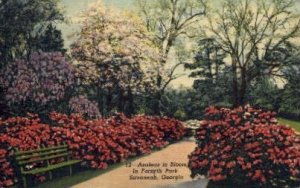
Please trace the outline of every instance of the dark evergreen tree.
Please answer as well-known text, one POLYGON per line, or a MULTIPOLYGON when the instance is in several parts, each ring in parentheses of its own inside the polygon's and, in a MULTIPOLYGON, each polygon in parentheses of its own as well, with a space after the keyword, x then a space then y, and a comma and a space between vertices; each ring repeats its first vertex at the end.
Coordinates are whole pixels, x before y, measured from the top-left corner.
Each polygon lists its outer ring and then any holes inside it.
POLYGON ((46 30, 39 35, 31 41, 32 46, 35 50, 36 51, 40 50, 44 52, 60 52, 65 53, 66 51, 66 49, 64 49, 64 40, 62 37, 62 32, 59 30, 58 30, 52 23, 47 26, 46 30))
POLYGON ((282 102, 280 108, 280 113, 284 116, 288 118, 296 119, 300 119, 300 67, 299 65, 297 66, 293 66, 286 70, 284 73, 288 82, 287 83, 284 87, 284 89, 282 95, 282 102))
POLYGON ((58 7, 58 0, 1 0, 0 3, 0 68, 7 63, 12 61, 18 58, 28 58, 31 52, 37 48, 31 43, 34 43, 37 36, 42 32, 47 30, 46 28, 55 21, 60 21, 64 20, 64 18, 58 7))
POLYGON ((213 38, 209 38, 200 40, 196 55, 192 64, 186 64, 185 67, 192 70, 190 77, 197 78, 194 82, 193 88, 200 94, 199 98, 202 102, 202 107, 204 108, 210 105, 224 105, 226 106, 230 104, 230 86, 231 82, 230 78, 231 76, 229 68, 224 62, 225 54, 223 51, 213 38))
POLYGON ((280 107, 282 95, 281 96, 282 90, 277 85, 275 80, 274 80, 269 77, 261 77, 256 80, 250 85, 248 89, 246 98, 247 100, 251 105, 256 107, 261 108, 268 110, 276 111, 278 112, 280 107))

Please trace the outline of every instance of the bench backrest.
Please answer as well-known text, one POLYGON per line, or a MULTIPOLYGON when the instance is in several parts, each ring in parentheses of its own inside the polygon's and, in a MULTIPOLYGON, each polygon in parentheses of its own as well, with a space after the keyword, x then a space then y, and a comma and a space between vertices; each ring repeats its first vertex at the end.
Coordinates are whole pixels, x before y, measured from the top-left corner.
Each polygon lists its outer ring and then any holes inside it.
POLYGON ((23 151, 16 151, 15 154, 15 159, 17 163, 19 166, 23 166, 28 164, 33 163, 45 161, 49 164, 49 160, 57 158, 66 157, 68 156, 68 147, 65 143, 64 145, 61 145, 49 147, 43 147, 35 150, 23 151))

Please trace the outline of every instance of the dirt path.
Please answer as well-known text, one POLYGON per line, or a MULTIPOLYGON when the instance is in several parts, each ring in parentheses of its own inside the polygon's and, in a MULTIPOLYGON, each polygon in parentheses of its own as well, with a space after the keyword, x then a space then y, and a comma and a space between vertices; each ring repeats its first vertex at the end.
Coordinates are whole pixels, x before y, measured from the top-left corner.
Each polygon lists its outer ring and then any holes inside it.
POLYGON ((206 187, 207 181, 204 180, 200 181, 195 181, 190 178, 190 173, 189 169, 185 166, 188 161, 187 156, 194 150, 195 146, 194 141, 190 141, 186 140, 169 146, 161 151, 155 152, 147 156, 141 158, 134 161, 130 164, 125 165, 94 178, 76 185, 72 188, 132 188, 143 188, 174 187, 187 188, 198 187, 196 188, 206 187), (149 178, 154 178, 150 180, 148 179, 141 180, 133 179, 141 176, 149 178), (167 163, 167 167, 163 166, 163 163, 167 163), (165 178, 174 178, 172 179, 163 179, 165 178), (147 164, 152 166, 146 167, 147 164), (170 166, 172 162, 173 166, 170 166), (134 170, 137 173, 133 173, 134 170), (177 180, 173 179, 177 177, 177 180), (154 177, 154 172, 156 177, 154 177), (130 181, 130 176, 132 178, 130 181))

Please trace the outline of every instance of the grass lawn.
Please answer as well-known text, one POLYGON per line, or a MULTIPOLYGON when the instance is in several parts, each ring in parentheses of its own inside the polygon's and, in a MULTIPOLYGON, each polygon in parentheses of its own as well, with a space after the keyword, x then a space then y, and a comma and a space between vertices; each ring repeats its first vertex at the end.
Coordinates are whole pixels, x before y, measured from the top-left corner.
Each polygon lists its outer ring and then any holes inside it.
POLYGON ((300 122, 298 121, 291 120, 283 118, 278 118, 280 124, 287 125, 291 127, 292 128, 293 128, 298 132, 300 132, 300 122))

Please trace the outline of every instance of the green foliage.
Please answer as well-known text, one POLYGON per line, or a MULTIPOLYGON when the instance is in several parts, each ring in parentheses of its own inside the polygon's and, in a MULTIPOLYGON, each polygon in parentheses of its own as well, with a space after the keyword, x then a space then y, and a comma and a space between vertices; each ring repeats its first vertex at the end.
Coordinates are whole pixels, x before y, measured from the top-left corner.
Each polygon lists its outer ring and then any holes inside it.
POLYGON ((288 69, 285 72, 288 83, 286 84, 282 93, 282 102, 280 106, 280 113, 287 118, 300 119, 300 89, 299 91, 300 85, 300 66, 293 66, 288 69))
POLYGON ((190 77, 196 78, 193 86, 196 91, 200 94, 199 100, 201 103, 202 111, 208 106, 213 105, 229 106, 228 105, 232 104, 231 99, 232 76, 231 75, 230 68, 226 66, 224 62, 225 54, 218 43, 212 38, 208 38, 199 41, 199 46, 193 62, 192 64, 186 64, 185 67, 192 70, 190 77))
POLYGON ((172 117, 178 118, 181 120, 195 119, 199 119, 202 117, 203 111, 205 107, 202 102, 201 96, 200 95, 196 90, 192 89, 187 89, 182 88, 178 89, 167 89, 163 96, 163 101, 162 99, 163 104, 162 113, 167 116, 172 117))
POLYGON ((56 28, 53 24, 49 24, 46 29, 45 32, 43 32, 34 39, 32 41, 32 49, 33 47, 35 51, 41 50, 44 52, 60 52, 65 53, 66 51, 66 49, 64 49, 64 41, 62 37, 62 32, 56 28))
POLYGON ((35 47, 34 44, 35 39, 40 37, 38 35, 45 32, 50 24, 55 21, 60 20, 64 20, 64 18, 58 7, 58 0, 4 0, 0 2, 0 23, 1 27, 0 38, 0 52, 1 66, 6 63, 14 59, 19 58, 27 57, 35 47))
POLYGON ((249 87, 249 89, 247 95, 247 99, 251 105, 270 110, 278 111, 282 102, 281 98, 282 98, 281 94, 282 92, 274 82, 274 81, 269 78, 265 77, 264 78, 258 79, 252 84, 249 87))
POLYGON ((179 109, 174 113, 174 117, 177 119, 182 120, 186 120, 187 115, 183 109, 179 109))

